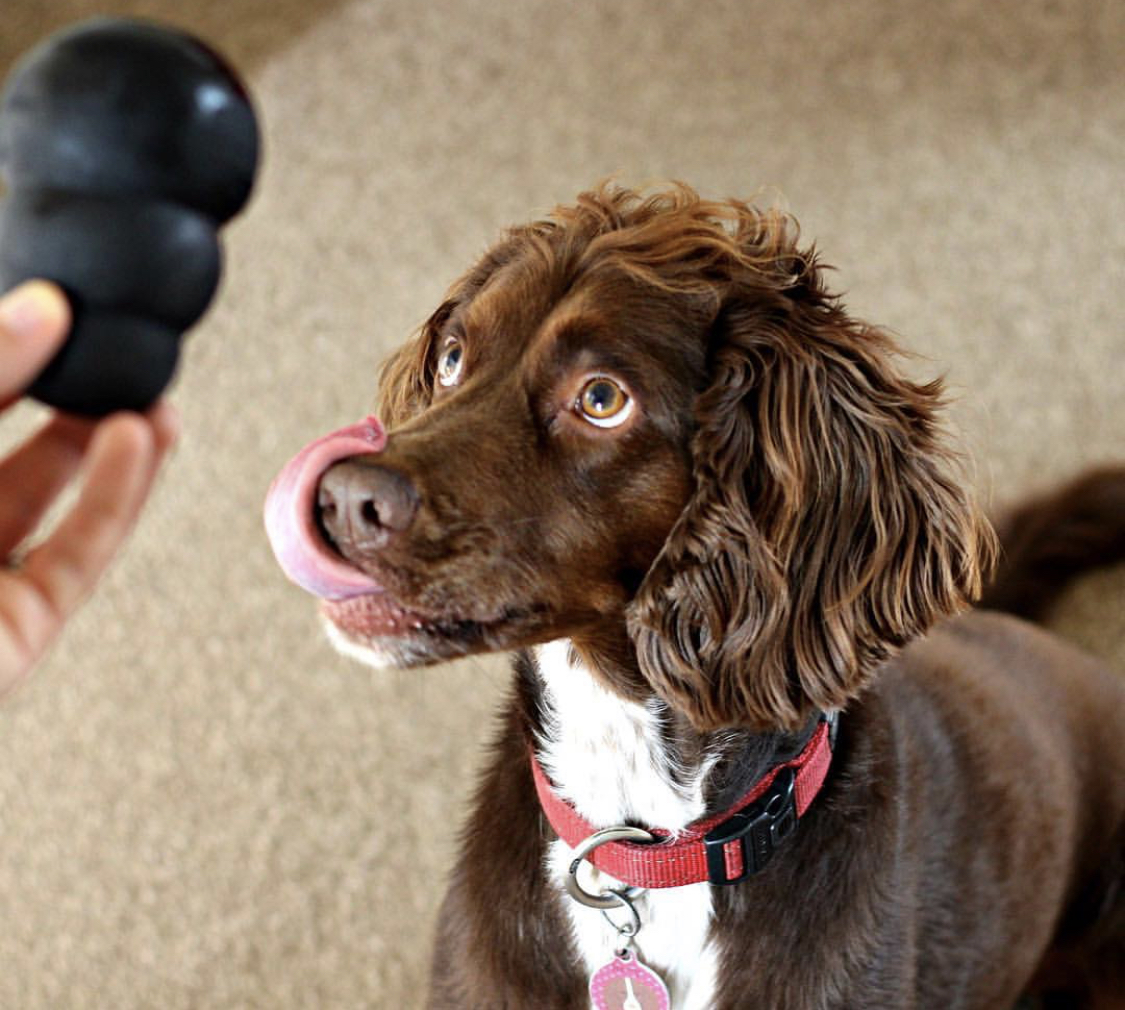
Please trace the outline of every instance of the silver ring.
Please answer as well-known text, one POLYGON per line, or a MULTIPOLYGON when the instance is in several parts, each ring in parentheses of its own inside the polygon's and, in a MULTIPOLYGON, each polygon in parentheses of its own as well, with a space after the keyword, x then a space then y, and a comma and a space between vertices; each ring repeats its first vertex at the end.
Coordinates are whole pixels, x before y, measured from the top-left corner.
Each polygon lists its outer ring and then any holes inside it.
POLYGON ((621 904, 629 910, 631 920, 622 925, 615 923, 606 909, 601 910, 601 914, 606 921, 616 932, 625 945, 623 949, 627 949, 641 929, 640 913, 631 899, 633 895, 628 894, 629 888, 625 889, 613 889, 604 893, 617 895, 621 900, 621 904))
POLYGON ((587 906, 604 910, 627 905, 629 899, 642 892, 643 888, 626 887, 619 893, 608 889, 597 896, 585 890, 578 884, 577 873, 582 860, 593 850, 606 843, 618 841, 627 841, 650 843, 656 840, 656 836, 640 828, 622 825, 601 830, 589 836, 578 845, 564 881, 567 892, 573 899, 587 906))

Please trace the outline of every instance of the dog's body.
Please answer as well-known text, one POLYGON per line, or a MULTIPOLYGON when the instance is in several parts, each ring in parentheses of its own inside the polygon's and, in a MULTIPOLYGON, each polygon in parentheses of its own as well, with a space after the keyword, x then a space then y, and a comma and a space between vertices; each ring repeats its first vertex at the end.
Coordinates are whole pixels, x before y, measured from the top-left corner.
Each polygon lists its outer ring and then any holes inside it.
MULTIPOLYGON (((1052 947, 1056 976, 1043 981, 1067 991, 1058 1007, 1115 1007, 1125 993, 1125 909, 1121 896, 1125 758, 1119 717, 1125 698, 1120 678, 1064 643, 1009 617, 981 612, 947 623, 888 663, 875 684, 843 717, 830 780, 788 848, 759 876, 725 889, 699 883, 642 897, 639 948, 670 984, 675 1007, 1011 1008, 1052 947)), ((587 1007, 586 982, 613 950, 614 936, 598 911, 578 905, 561 892, 568 857, 542 823, 528 765, 527 746, 552 708, 541 657, 522 662, 518 693, 494 746, 439 925, 433 1007, 587 1007)), ((638 714, 605 702, 582 705, 575 724, 549 734, 588 740, 600 762, 591 774, 578 754, 571 763, 577 782, 557 781, 578 799, 594 786, 621 804, 602 823, 665 823, 680 789, 652 770, 666 763, 605 745, 623 740, 638 714), (632 796, 605 786, 615 774, 649 796, 662 790, 659 821, 637 817, 632 796)), ((684 823, 703 814, 704 805, 682 800, 684 823)), ((666 746, 657 730, 647 742, 657 754, 666 746)), ((571 677, 588 681, 589 672, 571 668, 571 677)))
MULTIPOLYGON (((1059 934, 1065 948, 1100 950, 1090 963, 1066 964, 1104 986, 1103 1002, 1061 1002, 1059 1007, 1116 1006, 1124 979, 1107 971, 1122 964, 1123 902, 1106 905, 1122 870, 1122 812, 1125 808, 1125 761, 1118 717, 1125 699, 1120 679, 1069 647, 1009 617, 981 613, 950 622, 894 659, 841 723, 832 774, 814 813, 765 873, 728 889, 704 884, 647 894, 641 901, 640 952, 667 977, 676 1007, 1010 1008, 1059 934)), ((542 825, 525 749, 551 693, 542 686, 542 663, 529 658, 521 664, 520 693, 499 734, 440 919, 433 1007, 587 1007, 586 981, 613 949, 613 935, 598 912, 565 898, 561 877, 569 860, 542 825)), ((588 739, 598 752, 598 786, 617 773, 651 796, 651 769, 662 764, 604 746, 604 740, 624 738, 630 712, 586 704, 578 725, 552 733, 588 739)), ((665 779, 660 820, 639 819, 627 794, 603 823, 664 823, 678 788, 665 779)), ((682 801, 684 823, 704 813, 702 804, 682 801)), ((577 799, 591 782, 563 782, 577 799)), ((647 742, 658 753, 665 744, 656 731, 647 742)), ((586 763, 577 757, 571 766, 579 777, 586 763)))
MULTIPOLYGON (((308 531, 295 533, 315 586, 343 587, 324 610, 339 644, 376 664, 416 665, 476 651, 519 649, 516 679, 439 920, 431 999, 433 1008, 587 1008, 589 979, 621 943, 612 925, 562 891, 572 851, 545 820, 532 778, 532 753, 555 791, 593 826, 634 825, 677 833, 722 810, 808 745, 824 721, 840 725, 824 786, 764 870, 728 887, 696 882, 639 896, 636 953, 669 984, 673 1008, 1008 1008, 1033 984, 1058 994, 1056 1006, 1125 1007, 1125 680, 1032 626, 997 613, 956 616, 980 592, 994 543, 941 436, 939 384, 915 385, 895 371, 890 339, 847 316, 784 216, 702 201, 685 187, 650 198, 604 188, 539 224, 515 230, 470 272, 383 376, 389 436, 364 449, 317 450, 326 472, 289 481, 316 507, 325 538, 361 576, 359 589, 308 531)), ((1055 519, 1024 545, 998 587, 1039 602, 1059 587, 1039 578, 1069 550, 1059 578, 1125 554, 1125 472, 1107 471, 1033 513, 1055 519)))

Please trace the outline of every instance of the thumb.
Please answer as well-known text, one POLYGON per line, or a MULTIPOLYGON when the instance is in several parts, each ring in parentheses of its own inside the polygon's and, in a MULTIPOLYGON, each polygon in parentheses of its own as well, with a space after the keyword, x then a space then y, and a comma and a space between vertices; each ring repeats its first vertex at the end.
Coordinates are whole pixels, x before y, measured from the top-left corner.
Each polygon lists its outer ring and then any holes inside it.
POLYGON ((16 399, 36 377, 61 346, 71 324, 70 306, 63 292, 54 284, 39 279, 21 284, 0 299, 0 404, 6 405, 16 399))

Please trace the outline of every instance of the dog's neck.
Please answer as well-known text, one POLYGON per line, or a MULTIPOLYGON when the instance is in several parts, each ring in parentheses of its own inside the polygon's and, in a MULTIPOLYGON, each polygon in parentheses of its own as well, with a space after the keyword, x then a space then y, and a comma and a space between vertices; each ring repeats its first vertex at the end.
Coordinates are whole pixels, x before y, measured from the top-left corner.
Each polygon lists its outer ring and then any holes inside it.
POLYGON ((624 696, 594 669, 588 650, 577 650, 565 639, 533 648, 527 670, 532 703, 528 707, 540 763, 560 793, 591 823, 607 826, 630 823, 678 831, 707 814, 724 808, 775 764, 796 755, 809 735, 756 734, 736 729, 701 735, 653 694, 637 698, 624 696))

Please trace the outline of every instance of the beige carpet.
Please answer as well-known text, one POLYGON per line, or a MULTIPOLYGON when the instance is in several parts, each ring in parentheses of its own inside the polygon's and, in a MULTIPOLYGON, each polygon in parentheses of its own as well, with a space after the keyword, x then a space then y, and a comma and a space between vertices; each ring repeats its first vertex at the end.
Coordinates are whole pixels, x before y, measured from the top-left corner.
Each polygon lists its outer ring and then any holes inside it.
MULTIPOLYGON (((446 285, 505 225, 537 214, 611 172, 630 182, 679 176, 716 197, 779 190, 833 264, 856 312, 893 329, 948 376, 959 397, 955 418, 975 449, 981 483, 999 503, 1125 452, 1125 316, 1120 305, 1125 274, 1125 6, 1117 0, 958 0, 943 4, 856 0, 845 3, 436 0, 224 0, 90 4, 84 0, 2 0, 0 68, 47 28, 100 9, 162 13, 207 35, 248 70, 266 127, 267 163, 253 207, 228 233, 229 270, 221 301, 193 336, 175 393, 186 434, 129 549, 34 681, 0 712, 0 1008, 418 1007, 444 873, 502 676, 499 661, 400 675, 374 675, 334 655, 321 638, 311 602, 278 575, 261 532, 260 503, 273 473, 304 442, 369 410, 377 362, 434 307, 446 285)), ((1116 570, 1078 587, 1059 623, 1125 668, 1125 572, 1116 570)), ((40 415, 24 407, 2 429, 8 442, 40 415)))

